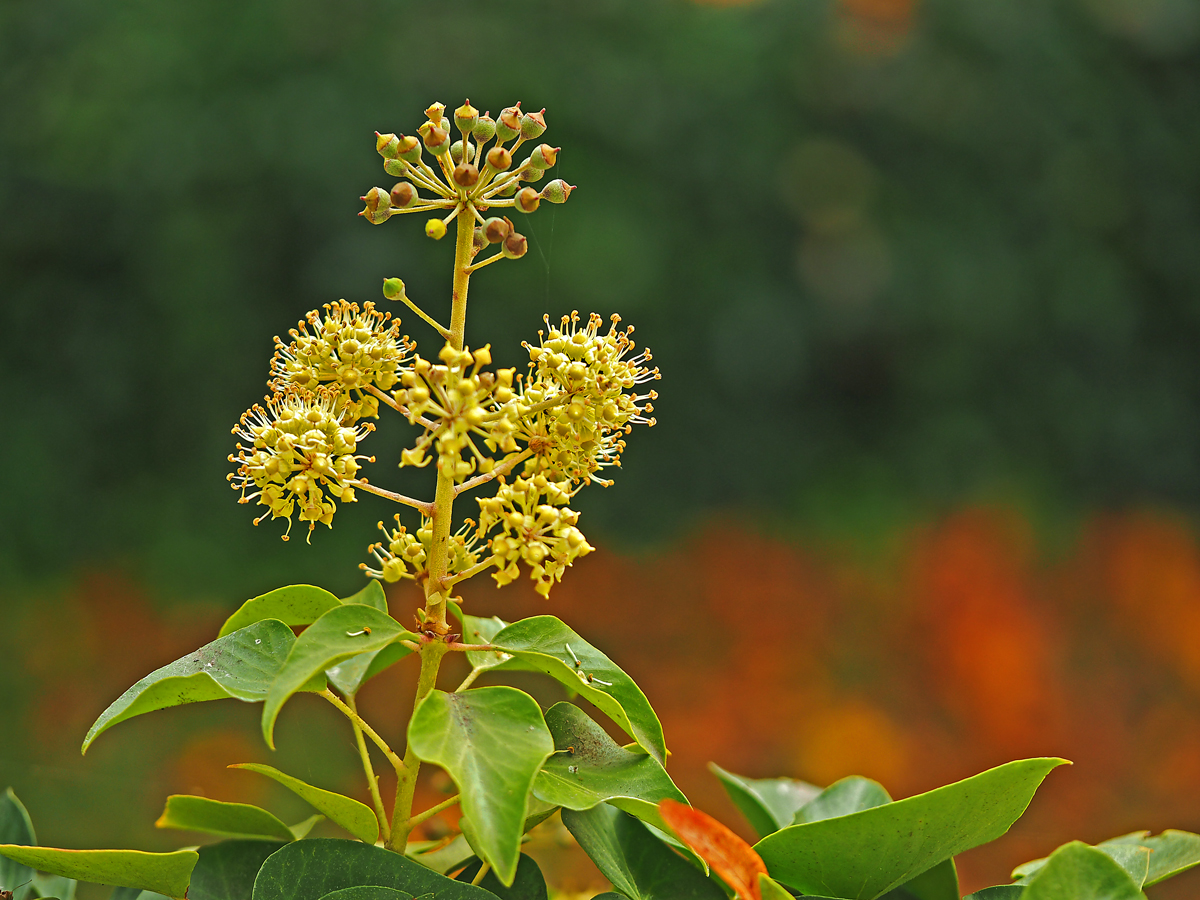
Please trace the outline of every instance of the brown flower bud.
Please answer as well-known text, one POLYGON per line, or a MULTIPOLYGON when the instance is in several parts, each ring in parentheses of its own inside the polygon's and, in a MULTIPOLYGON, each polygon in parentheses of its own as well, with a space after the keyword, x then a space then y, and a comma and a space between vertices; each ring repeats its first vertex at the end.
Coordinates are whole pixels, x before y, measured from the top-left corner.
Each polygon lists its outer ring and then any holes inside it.
POLYGON ((454 116, 455 122, 460 131, 464 136, 470 134, 473 130, 478 122, 479 116, 479 111, 472 106, 468 99, 465 103, 454 111, 454 116))
POLYGON ((389 194, 381 188, 375 186, 365 195, 360 198, 365 204, 365 208, 360 214, 373 224, 380 224, 388 219, 391 214, 390 209, 391 203, 389 194))
POLYGON ((489 150, 486 157, 488 164, 497 171, 503 172, 510 168, 512 163, 512 156, 509 150, 500 146, 496 146, 489 150))
POLYGON ((453 178, 455 183, 465 188, 471 187, 478 181, 479 175, 478 168, 472 163, 461 163, 453 170, 453 178))
POLYGON ((528 214, 535 212, 540 204, 540 197, 537 191, 530 187, 523 187, 517 193, 515 199, 515 207, 523 212, 528 214))
POLYGON ((552 147, 544 143, 537 146, 530 157, 530 163, 533 167, 544 170, 555 165, 556 161, 557 155, 561 148, 552 147))
POLYGON ((377 150, 384 159, 392 159, 398 156, 400 140, 394 133, 382 134, 375 132, 377 139, 376 145, 377 150))
POLYGON ((538 195, 543 199, 553 203, 564 203, 568 198, 576 186, 570 185, 561 179, 555 179, 547 184, 538 195))
POLYGON ((446 130, 430 122, 426 122, 419 129, 426 148, 437 157, 449 149, 449 135, 446 130))
POLYGON ((516 137, 521 133, 521 111, 519 101, 515 106, 506 108, 501 111, 497 124, 497 135, 501 141, 507 141, 516 137))
POLYGON ((520 131, 523 137, 528 140, 535 139, 541 136, 546 129, 546 124, 544 118, 544 108, 539 112, 531 113, 527 113, 521 118, 520 127, 520 131))
POLYGON ((482 143, 491 139, 496 134, 496 122, 486 113, 479 117, 472 134, 476 141, 482 143))
POLYGON ((489 243, 498 243, 508 237, 511 231, 511 223, 505 219, 500 217, 492 217, 487 219, 484 225, 484 235, 489 243))
POLYGON ((520 258, 526 254, 527 250, 527 239, 514 230, 505 238, 502 247, 503 255, 508 258, 515 259, 520 258))
POLYGON ((417 192, 413 185, 405 181, 401 181, 394 185, 390 193, 391 203, 393 207, 405 208, 414 203, 418 198, 417 192))
POLYGON ((416 163, 419 159, 421 155, 421 143, 416 137, 401 135, 399 138, 398 157, 410 163, 416 163))

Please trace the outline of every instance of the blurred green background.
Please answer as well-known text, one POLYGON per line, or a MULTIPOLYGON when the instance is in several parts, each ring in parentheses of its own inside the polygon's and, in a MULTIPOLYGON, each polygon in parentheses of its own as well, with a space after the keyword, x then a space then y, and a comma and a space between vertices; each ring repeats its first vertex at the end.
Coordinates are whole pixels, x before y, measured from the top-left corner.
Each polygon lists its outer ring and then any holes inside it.
MULTIPOLYGON (((102 598, 144 591, 145 621, 213 624, 240 600, 285 582, 311 581, 349 593, 383 508, 371 500, 338 511, 339 529, 283 544, 272 524, 255 529, 224 483, 233 422, 263 391, 272 338, 330 299, 381 300, 380 280, 396 274, 434 311, 447 293, 452 243, 426 240, 416 216, 373 227, 355 216, 366 188, 393 183, 382 173, 373 131, 414 131, 429 101, 547 110, 548 141, 563 148, 556 174, 581 187, 565 206, 544 207, 528 221, 529 256, 484 270, 472 282, 468 343, 491 342, 497 364, 517 364, 543 313, 620 311, 663 369, 656 429, 634 435, 615 487, 581 494, 582 524, 593 543, 636 558, 663 551, 714 521, 877 557, 891 535, 974 503, 1018 509, 1044 548, 1070 543, 1097 510, 1174 509, 1188 529, 1200 495, 1200 13, 1195 0, 768 0, 731 5, 655 0, 406 3, 300 0, 166 4, 149 0, 9 0, 0 6, 0 560, 1 768, 31 786, 37 747, 74 745, 77 734, 29 737, 38 669, 24 652, 30 626, 71 629, 69 595, 100 577, 102 598)), ((127 653, 128 618, 112 624, 97 664, 127 653)), ((368 470, 374 483, 403 488, 410 484, 385 461, 368 470)), ((370 440, 382 458, 405 434, 392 424, 370 440)), ((405 313, 405 330, 429 345, 429 330, 405 313)), ((40 639, 51 658, 72 644, 40 639)))

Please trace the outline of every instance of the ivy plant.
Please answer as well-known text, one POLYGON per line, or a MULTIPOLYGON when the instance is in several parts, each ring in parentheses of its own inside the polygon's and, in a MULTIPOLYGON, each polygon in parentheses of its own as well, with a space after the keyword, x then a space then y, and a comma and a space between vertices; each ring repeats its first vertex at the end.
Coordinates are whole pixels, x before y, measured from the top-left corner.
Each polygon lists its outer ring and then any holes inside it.
MULTIPOLYGON (((390 312, 341 300, 311 312, 275 346, 267 398, 238 423, 231 481, 242 503, 262 508, 254 523, 280 519, 307 527, 330 526, 339 506, 371 494, 402 507, 361 565, 368 584, 347 598, 312 585, 288 585, 249 600, 232 612, 211 643, 143 677, 102 712, 83 740, 83 752, 111 727, 146 712, 220 698, 262 704, 261 731, 271 748, 279 712, 297 692, 315 693, 341 713, 360 757, 369 805, 266 765, 230 763, 287 787, 312 807, 313 816, 292 824, 254 805, 183 795, 168 796, 157 826, 220 838, 206 846, 167 853, 39 847, 30 817, 11 789, 0 800, 0 900, 72 899, 79 880, 114 886, 113 900, 466 900, 547 898, 547 887, 535 861, 520 852, 525 832, 556 813, 614 887, 605 897, 632 900, 771 900, 799 896, 860 900, 960 900, 954 856, 1006 833, 1060 758, 1018 760, 921 795, 896 801, 874 781, 851 777, 823 788, 786 778, 751 779, 712 767, 760 838, 753 846, 690 804, 667 773, 667 738, 648 698, 617 662, 553 615, 510 622, 465 611, 458 585, 486 572, 501 586, 525 576, 545 598, 575 561, 592 550, 570 503, 589 484, 608 486, 635 425, 654 425, 651 383, 661 375, 616 316, 547 315, 524 372, 493 366, 490 347, 465 344, 469 283, 475 271, 527 255, 527 241, 514 221, 569 198, 575 188, 557 177, 538 189, 560 150, 541 141, 545 114, 508 106, 495 120, 467 102, 448 115, 440 102, 431 105, 415 135, 377 134, 376 148, 395 185, 367 191, 361 215, 374 226, 408 213, 426 214, 425 235, 439 241, 454 227, 455 249, 448 311, 410 298, 401 278, 385 279, 383 296, 413 312, 434 337, 425 356, 390 312), (359 712, 356 696, 365 683, 410 654, 419 662, 405 747, 393 748, 359 712), (377 486, 364 472, 377 459, 360 452, 380 415, 400 415, 412 428, 411 444, 389 455, 403 468, 429 469, 433 497, 417 499, 377 486), (529 693, 506 684, 475 685, 484 672, 501 680, 512 671, 542 673, 585 700, 629 740, 622 745, 580 705, 564 701, 544 710, 529 693), (426 809, 413 809, 421 768, 444 769, 458 793, 426 809), (409 624, 392 617, 382 583, 414 581, 425 599, 409 624), (437 843, 412 839, 417 825, 456 806, 460 830, 437 843), (443 660, 461 652, 471 671, 456 687, 440 679, 443 660), (396 772, 396 793, 383 797, 375 767, 380 758, 396 772), (345 838, 310 838, 311 827, 323 818, 341 828, 345 838)), ((1144 897, 1143 889, 1200 863, 1200 836, 1170 830, 1154 838, 1141 831, 1091 847, 1074 841, 1014 871, 1012 883, 975 893, 974 900, 1075 900, 1144 897)))

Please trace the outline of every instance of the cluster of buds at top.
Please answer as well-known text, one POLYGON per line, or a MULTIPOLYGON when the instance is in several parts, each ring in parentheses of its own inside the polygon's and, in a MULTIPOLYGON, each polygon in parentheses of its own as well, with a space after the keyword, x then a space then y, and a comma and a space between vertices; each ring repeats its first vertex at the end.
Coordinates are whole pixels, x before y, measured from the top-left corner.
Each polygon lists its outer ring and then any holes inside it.
POLYGON ((527 242, 508 217, 484 215, 493 208, 511 208, 527 215, 537 210, 541 202, 564 203, 575 187, 560 179, 552 180, 539 190, 529 185, 539 183, 556 163, 559 148, 539 142, 521 163, 514 158, 524 143, 538 140, 546 130, 544 112, 522 112, 519 103, 502 111, 497 119, 476 110, 468 101, 447 117, 444 104, 435 103, 426 110, 427 120, 415 135, 377 134, 377 150, 383 158, 385 172, 402 179, 389 190, 376 186, 361 198, 366 205, 360 214, 373 224, 380 224, 395 214, 449 210, 447 216, 428 219, 425 233, 438 240, 446 234, 448 223, 465 208, 470 210, 478 224, 472 254, 491 244, 499 245, 497 254, 475 265, 482 265, 500 258, 519 258, 527 252, 527 242), (433 157, 434 166, 425 161, 425 151, 433 157))
POLYGON ((268 509, 253 522, 257 524, 268 516, 289 518, 289 533, 293 513, 298 510, 300 521, 309 523, 310 534, 318 521, 330 527, 337 506, 331 497, 344 502, 355 502, 354 482, 359 468, 358 460, 374 460, 354 453, 358 444, 375 427, 367 422, 352 428, 344 422, 344 413, 337 410, 338 393, 322 389, 315 393, 297 388, 267 399, 266 407, 257 405, 245 413, 233 431, 244 443, 238 442, 238 453, 228 458, 240 466, 228 477, 234 489, 241 491, 240 503, 257 502, 268 509))
POLYGON ((276 351, 271 363, 270 388, 280 392, 296 389, 310 392, 322 388, 334 392, 336 409, 347 426, 362 418, 378 418, 378 395, 393 388, 399 380, 399 371, 406 364, 415 345, 405 336, 400 335, 400 320, 378 311, 369 300, 360 311, 357 304, 341 300, 324 306, 324 316, 314 309, 288 333, 292 340, 286 344, 276 335, 276 351))

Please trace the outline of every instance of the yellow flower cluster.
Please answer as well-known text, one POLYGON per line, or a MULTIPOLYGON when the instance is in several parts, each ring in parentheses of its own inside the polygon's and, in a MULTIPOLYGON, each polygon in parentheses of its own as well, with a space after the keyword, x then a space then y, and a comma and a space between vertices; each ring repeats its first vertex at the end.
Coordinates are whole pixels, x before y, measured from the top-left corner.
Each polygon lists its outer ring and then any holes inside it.
POLYGON ((358 460, 368 458, 354 453, 358 443, 374 428, 369 422, 354 427, 343 424, 344 413, 337 410, 338 394, 330 391, 311 392, 298 389, 268 399, 266 408, 256 405, 245 413, 233 433, 246 443, 237 443, 238 454, 228 457, 240 467, 228 476, 235 490, 241 490, 240 504, 255 500, 269 510, 254 521, 256 525, 268 516, 289 518, 298 510, 300 522, 308 521, 310 533, 318 521, 329 526, 337 507, 331 497, 348 503, 356 500, 352 485, 359 468, 358 460))
MULTIPOLYGON (((377 560, 379 569, 372 568, 365 564, 359 565, 368 575, 389 582, 394 582, 404 578, 423 581, 426 575, 426 565, 433 536, 431 519, 423 516, 420 528, 414 533, 407 532, 397 513, 395 517, 396 527, 390 530, 380 521, 377 526, 384 533, 386 541, 368 545, 368 550, 377 560)), ((458 531, 449 537, 449 572, 453 574, 463 572, 479 563, 479 554, 476 548, 479 541, 474 521, 468 519, 458 531)))
POLYGON ((361 418, 377 418, 378 402, 371 390, 387 391, 397 384, 399 370, 405 365, 413 348, 408 338, 400 335, 400 319, 392 319, 390 313, 376 311, 373 302, 365 302, 361 311, 357 304, 342 300, 324 306, 324 316, 314 310, 289 333, 292 340, 287 345, 276 336, 276 352, 272 361, 270 386, 279 392, 294 388, 312 391, 326 385, 336 391, 338 412, 344 412, 344 424, 351 425, 361 418))
POLYGON ((500 586, 514 581, 520 574, 518 560, 526 564, 540 594, 547 597, 552 586, 575 559, 594 550, 576 526, 580 514, 564 505, 570 500, 569 484, 554 483, 541 473, 530 477, 517 477, 510 486, 502 481, 494 497, 477 499, 481 510, 479 530, 481 535, 498 527, 501 533, 491 539, 490 547, 497 560, 498 571, 492 575, 500 586))

